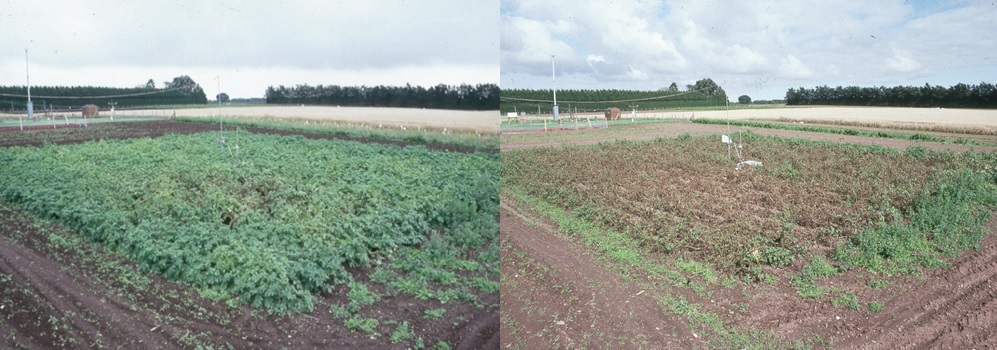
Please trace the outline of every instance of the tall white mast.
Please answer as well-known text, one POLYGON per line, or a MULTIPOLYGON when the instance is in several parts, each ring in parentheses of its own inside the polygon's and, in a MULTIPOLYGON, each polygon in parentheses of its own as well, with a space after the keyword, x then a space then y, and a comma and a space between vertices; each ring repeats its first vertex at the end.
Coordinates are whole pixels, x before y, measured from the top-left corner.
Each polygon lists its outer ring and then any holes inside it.
POLYGON ((33 105, 31 100, 30 89, 30 78, 28 60, 28 48, 25 49, 26 67, 27 93, 27 97, 28 99, 26 107, 27 107, 27 112, 28 118, 33 118, 33 105))

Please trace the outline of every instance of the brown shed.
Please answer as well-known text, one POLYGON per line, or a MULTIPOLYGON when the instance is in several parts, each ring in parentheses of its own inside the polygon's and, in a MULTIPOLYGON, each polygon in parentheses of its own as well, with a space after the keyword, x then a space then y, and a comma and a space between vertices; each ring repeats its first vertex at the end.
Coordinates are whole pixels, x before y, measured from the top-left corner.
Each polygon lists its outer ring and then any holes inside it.
POLYGON ((615 107, 611 107, 613 108, 607 108, 605 111, 605 118, 608 120, 618 120, 620 117, 620 109, 615 107))
POLYGON ((93 104, 88 104, 83 106, 82 105, 81 111, 82 109, 82 117, 85 118, 90 118, 97 117, 99 112, 99 107, 93 104))

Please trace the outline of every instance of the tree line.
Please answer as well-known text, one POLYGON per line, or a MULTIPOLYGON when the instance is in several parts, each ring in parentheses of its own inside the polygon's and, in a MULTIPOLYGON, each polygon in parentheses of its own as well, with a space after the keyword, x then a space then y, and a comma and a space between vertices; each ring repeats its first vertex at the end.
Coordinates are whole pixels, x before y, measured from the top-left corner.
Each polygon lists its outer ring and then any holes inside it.
POLYGON ((269 86, 265 92, 266 104, 298 104, 379 107, 394 107, 473 110, 498 110, 500 89, 497 84, 457 85, 440 84, 427 88, 407 84, 403 86, 354 86, 322 85, 312 86, 304 84, 292 87, 278 86, 269 86))
POLYGON ((938 85, 934 86, 927 83, 923 86, 865 87, 851 86, 845 87, 839 86, 832 88, 825 85, 808 89, 803 87, 789 89, 786 94, 786 105, 834 105, 867 106, 935 107, 992 108, 997 107, 997 86, 990 83, 983 82, 975 85, 969 85, 961 83, 946 88, 938 85))
MULTIPOLYGON (((560 111, 565 113, 576 110, 580 112, 600 111, 608 108, 615 107, 626 110, 634 109, 647 110, 676 109, 694 107, 723 106, 728 102, 726 92, 710 78, 704 78, 693 84, 686 85, 686 91, 680 91, 677 83, 673 82, 668 88, 662 88, 656 91, 619 89, 557 89, 557 98, 560 111)), ((551 113, 552 102, 554 93, 552 89, 507 89, 502 91, 502 100, 500 112, 504 115, 510 112, 543 113, 551 113)))
MULTIPOLYGON (((102 109, 108 109, 113 102, 119 108, 165 105, 201 104, 208 102, 203 89, 188 76, 184 75, 164 83, 164 88, 158 89, 151 82, 141 86, 130 88, 86 86, 31 86, 32 101, 35 110, 40 112, 46 109, 59 110, 72 110, 86 104, 96 104, 102 109)), ((24 110, 27 99, 25 86, 0 86, 0 109, 24 110)))

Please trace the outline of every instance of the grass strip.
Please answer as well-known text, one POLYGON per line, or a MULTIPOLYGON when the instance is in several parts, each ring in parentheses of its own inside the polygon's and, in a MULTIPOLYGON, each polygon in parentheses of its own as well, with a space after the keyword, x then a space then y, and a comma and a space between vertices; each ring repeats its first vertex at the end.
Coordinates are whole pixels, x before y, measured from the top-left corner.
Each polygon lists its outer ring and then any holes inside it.
POLYGON ((904 140, 962 144, 979 146, 992 145, 991 143, 985 143, 974 140, 970 140, 959 138, 955 140, 923 133, 907 133, 865 130, 845 128, 835 128, 823 126, 809 125, 799 125, 782 123, 739 120, 705 119, 694 119, 693 123, 719 125, 729 125, 744 127, 752 127, 772 129, 845 135, 866 137, 881 138, 900 139, 904 140))

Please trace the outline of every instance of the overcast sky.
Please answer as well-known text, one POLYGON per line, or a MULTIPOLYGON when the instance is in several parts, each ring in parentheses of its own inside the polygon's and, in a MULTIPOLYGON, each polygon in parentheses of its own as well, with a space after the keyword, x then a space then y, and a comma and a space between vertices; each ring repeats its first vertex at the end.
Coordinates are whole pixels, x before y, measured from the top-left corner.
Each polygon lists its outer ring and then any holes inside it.
POLYGON ((506 88, 551 88, 551 54, 556 55, 557 88, 608 88, 654 90, 677 82, 681 88, 707 76, 723 86, 732 101, 744 93, 755 99, 782 99, 789 87, 837 86, 952 85, 958 83, 997 82, 997 6, 994 1, 676 1, 647 0, 619 1, 529 0, 501 0, 501 87, 506 88))
POLYGON ((46 1, 28 0, 0 0, 0 85, 25 85, 25 49, 28 49, 31 85, 81 85, 127 87, 145 84, 151 77, 160 88, 163 82, 180 75, 189 75, 204 88, 210 100, 217 94, 218 76, 222 90, 232 97, 263 97, 266 86, 307 84, 366 85, 415 85, 499 83, 499 0, 363 1, 211 1, 191 0, 169 1, 89 0, 46 1))

